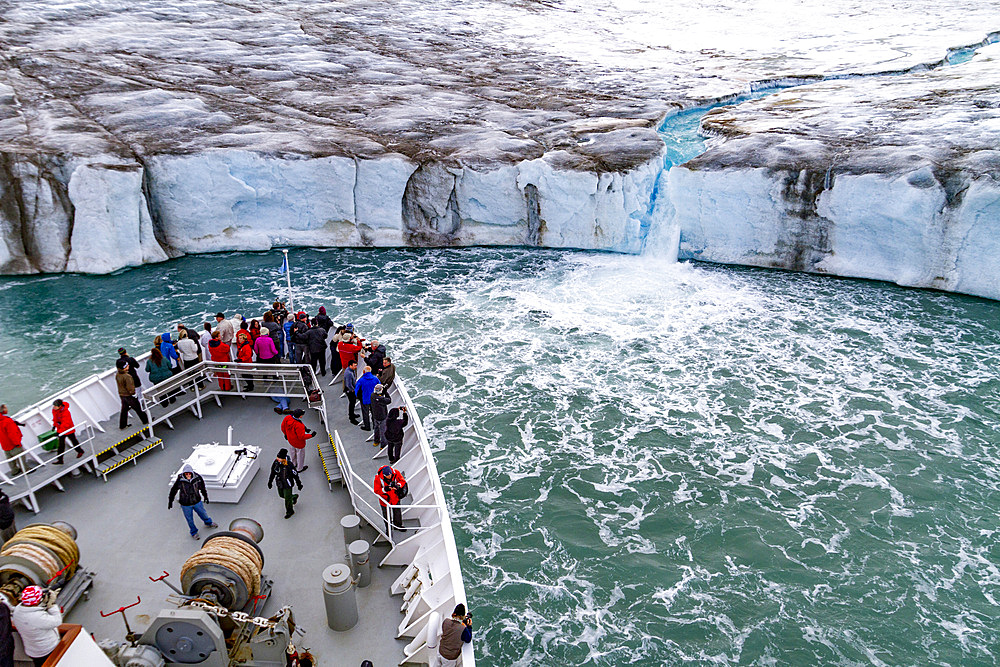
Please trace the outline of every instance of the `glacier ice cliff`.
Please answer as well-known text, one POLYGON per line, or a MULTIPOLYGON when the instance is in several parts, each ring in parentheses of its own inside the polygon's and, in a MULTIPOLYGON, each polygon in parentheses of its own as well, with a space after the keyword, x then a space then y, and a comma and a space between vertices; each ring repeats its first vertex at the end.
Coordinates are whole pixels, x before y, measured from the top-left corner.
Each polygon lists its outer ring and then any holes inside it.
POLYGON ((889 79, 860 78, 824 82, 795 88, 751 102, 712 111, 702 119, 702 130, 714 138, 704 154, 669 172, 669 189, 681 258, 798 270, 890 281, 903 285, 941 289, 1000 299, 1000 293, 1000 127, 1000 44, 993 44, 967 63, 889 79))
MULTIPOLYGON (((664 115, 748 92, 761 83, 906 71, 941 59, 951 46, 975 43, 995 16, 989 5, 910 0, 853 12, 851 0, 804 0, 788 7, 761 0, 679 0, 668 5, 647 0, 506 1, 282 2, 198 0, 181 6, 167 0, 100 3, 75 0, 24 0, 0 7, 0 273, 76 271, 102 273, 187 253, 266 249, 278 245, 345 246, 531 245, 637 252, 648 246, 714 261, 745 261, 723 243, 765 243, 787 246, 798 259, 756 262, 851 274, 850 251, 859 257, 871 249, 855 233, 845 246, 848 225, 889 224, 859 216, 857 200, 846 194, 850 176, 859 178, 854 194, 873 191, 865 175, 887 180, 884 168, 842 168, 846 159, 837 151, 831 177, 821 155, 793 181, 777 176, 787 165, 705 159, 665 172, 670 153, 655 131, 664 115), (757 223, 711 220, 708 196, 720 187, 718 216, 755 212, 757 223), (819 170, 837 186, 814 198, 819 170), (724 200, 731 194, 746 198, 747 206, 724 200)), ((891 279, 925 285, 924 272, 948 289, 967 289, 943 267, 917 271, 902 254, 895 261, 914 276, 882 272, 891 279)), ((715 114, 704 125, 718 140, 710 155, 747 141, 754 128, 726 131, 715 114)), ((992 213, 969 209, 967 246, 992 213)), ((924 219, 937 202, 931 189, 911 208, 924 219)), ((988 199, 989 183, 979 181, 961 199, 988 199)), ((955 178, 941 186, 952 203, 955 178)))

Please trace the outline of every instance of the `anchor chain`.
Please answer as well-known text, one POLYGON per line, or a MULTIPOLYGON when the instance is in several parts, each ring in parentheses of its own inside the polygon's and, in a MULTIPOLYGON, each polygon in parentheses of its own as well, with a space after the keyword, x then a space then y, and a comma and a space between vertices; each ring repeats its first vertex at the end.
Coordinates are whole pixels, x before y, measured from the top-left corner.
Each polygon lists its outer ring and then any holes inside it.
MULTIPOLYGON (((238 623, 248 623, 266 629, 272 629, 276 626, 278 621, 260 617, 253 617, 244 612, 238 611, 230 611, 222 607, 196 600, 191 600, 187 605, 199 608, 216 615, 220 617, 228 617, 238 623)), ((290 606, 283 606, 273 618, 277 619, 287 614, 290 610, 290 606)))

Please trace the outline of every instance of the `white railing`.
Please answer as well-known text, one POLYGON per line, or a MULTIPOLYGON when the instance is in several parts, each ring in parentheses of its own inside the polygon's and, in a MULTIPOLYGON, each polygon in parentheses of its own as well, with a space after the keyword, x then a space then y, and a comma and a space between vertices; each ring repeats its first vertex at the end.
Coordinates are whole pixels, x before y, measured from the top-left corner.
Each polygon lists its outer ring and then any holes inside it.
MULTIPOLYGON (((338 433, 335 437, 339 462, 356 512, 393 546, 379 566, 404 566, 404 571, 391 586, 391 593, 403 595, 402 611, 404 616, 398 627, 397 636, 415 639, 406 647, 404 662, 430 662, 428 639, 440 632, 440 627, 429 627, 430 622, 439 624, 441 618, 449 618, 456 603, 467 603, 458 555, 447 507, 433 456, 420 420, 402 381, 397 377, 391 389, 410 415, 410 422, 405 430, 400 460, 392 466, 404 471, 412 503, 398 505, 405 519, 417 519, 419 525, 394 535, 390 511, 388 522, 383 519, 380 502, 374 491, 374 480, 364 480, 355 472, 338 433)), ((471 643, 463 646, 462 666, 475 667, 475 655, 471 643)))
MULTIPOLYGON (((188 409, 192 410, 201 419, 201 404, 208 399, 220 400, 223 396, 251 396, 300 398, 308 401, 310 389, 306 385, 301 373, 306 373, 314 389, 320 388, 316 375, 310 367, 302 365, 202 361, 144 391, 145 409, 150 418, 151 436, 153 427, 188 409), (233 388, 229 391, 221 390, 219 380, 229 382, 233 388)), ((325 398, 320 390, 318 410, 325 427, 327 421, 325 398)))
POLYGON ((36 437, 33 443, 26 445, 22 442, 22 451, 14 456, 6 458, 7 470, 0 465, 0 484, 4 489, 12 501, 23 500, 35 514, 41 510, 35 494, 40 489, 49 484, 53 484, 63 491, 59 479, 94 461, 98 453, 95 448, 95 433, 92 425, 84 420, 58 434, 54 442, 58 442, 58 436, 75 432, 81 449, 84 453, 82 457, 77 457, 74 444, 66 442, 67 449, 62 453, 63 463, 58 465, 54 462, 60 455, 54 450, 48 458, 43 458, 43 453, 49 453, 36 437), (19 473, 13 473, 14 465, 18 465, 19 473))

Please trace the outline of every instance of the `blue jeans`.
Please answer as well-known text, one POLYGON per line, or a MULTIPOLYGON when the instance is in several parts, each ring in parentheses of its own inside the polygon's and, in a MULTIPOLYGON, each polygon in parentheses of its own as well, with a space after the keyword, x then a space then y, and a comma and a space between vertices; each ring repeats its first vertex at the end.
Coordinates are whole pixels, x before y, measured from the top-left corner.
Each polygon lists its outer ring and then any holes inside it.
POLYGON ((288 397, 282 396, 271 396, 270 398, 277 403, 279 408, 283 410, 289 410, 289 401, 288 397))
POLYGON ((182 511, 187 522, 192 536, 198 533, 198 529, 195 524, 193 518, 193 513, 197 513, 206 526, 210 526, 213 522, 204 508, 203 503, 200 501, 194 505, 190 506, 181 505, 182 511))
POLYGON ((289 363, 295 363, 295 345, 289 341, 288 346, 288 355, 289 363))

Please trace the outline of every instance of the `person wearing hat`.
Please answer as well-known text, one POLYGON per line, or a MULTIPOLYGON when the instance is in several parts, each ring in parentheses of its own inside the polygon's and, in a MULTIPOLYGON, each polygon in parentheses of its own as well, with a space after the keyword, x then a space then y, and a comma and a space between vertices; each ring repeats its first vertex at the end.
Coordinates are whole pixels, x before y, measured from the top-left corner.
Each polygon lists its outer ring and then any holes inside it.
POLYGON ((202 502, 202 496, 205 502, 210 501, 202 477, 195 472, 190 464, 184 463, 170 491, 168 501, 168 510, 172 508, 174 498, 179 494, 179 501, 185 518, 189 527, 192 538, 199 539, 198 529, 193 520, 193 514, 197 513, 207 527, 212 528, 218 527, 207 513, 202 502))
POLYGON ((21 424, 8 416, 8 410, 6 405, 0 405, 0 446, 3 450, 6 457, 10 461, 9 466, 12 475, 17 475, 21 473, 21 466, 20 461, 17 457, 22 453, 22 433, 20 429, 21 424))
POLYGON ((346 327, 341 324, 329 338, 329 362, 331 374, 335 376, 344 368, 337 348, 339 344, 344 338, 346 334, 346 327))
POLYGON ((288 459, 288 451, 285 447, 277 452, 276 460, 272 463, 271 470, 267 486, 270 490, 276 481, 278 496, 284 499, 286 520, 294 514, 293 506, 297 503, 298 494, 293 493, 293 485, 298 487, 298 491, 302 491, 302 483, 294 467, 288 459))
POLYGON ((407 410, 406 406, 395 407, 389 410, 386 421, 384 436, 384 441, 387 447, 387 453, 390 464, 395 464, 399 459, 401 455, 401 450, 404 437, 404 430, 409 422, 407 410))
POLYGON ((316 320, 313 320, 313 326, 307 330, 303 337, 303 341, 308 347, 310 355, 310 363, 314 371, 321 376, 326 376, 326 368, 327 330, 320 326, 316 320))
POLYGON ((391 403, 391 399, 381 383, 375 386, 371 398, 371 409, 373 425, 374 443, 374 447, 380 447, 384 441, 386 422, 389 406, 391 403))
POLYGON ((333 323, 327 314, 325 307, 321 306, 315 319, 316 319, 317 326, 322 327, 327 334, 332 327, 333 329, 333 323))
POLYGON ((62 623, 62 615, 53 595, 48 595, 41 587, 33 585, 25 588, 21 593, 19 605, 13 609, 12 620, 22 641, 25 654, 31 659, 36 667, 40 667, 45 663, 46 659, 58 646, 60 639, 58 628, 62 623))
POLYGON ((128 354, 125 347, 118 348, 119 358, 125 360, 128 364, 128 372, 132 377, 135 389, 135 395, 137 399, 141 399, 142 395, 142 384, 138 372, 139 366, 139 362, 128 354))
POLYGON ((231 347, 234 341, 235 335, 235 328, 232 322, 226 319, 224 313, 218 312, 215 317, 217 324, 216 330, 219 334, 219 339, 222 344, 231 347))
POLYGON ((116 361, 117 374, 115 378, 121 405, 119 424, 120 431, 128 428, 128 412, 130 408, 137 414, 144 425, 148 423, 148 419, 135 395, 136 389, 132 375, 129 370, 130 366, 128 361, 123 357, 116 361))
POLYGON ((379 496, 387 534, 389 530, 389 515, 391 507, 393 529, 403 530, 402 510, 398 507, 400 502, 408 493, 408 486, 401 472, 388 465, 383 465, 376 474, 374 482, 374 493, 379 496))
MULTIPOLYGON (((275 345, 274 340, 270 335, 270 329, 266 327, 261 327, 260 334, 253 343, 253 350, 257 357, 257 361, 261 363, 278 363, 280 359, 280 355, 275 345)), ((274 322, 268 323, 270 327, 278 327, 274 322)))
POLYGON ((161 342, 159 348, 162 356, 169 362, 172 375, 178 374, 182 369, 180 358, 170 332, 166 332, 160 335, 161 342))
POLYGON ((83 457, 84 451, 75 433, 74 423, 70 412, 69 405, 60 399, 56 399, 53 403, 52 414, 52 425, 58 436, 58 443, 57 458, 53 463, 57 465, 63 464, 63 455, 66 449, 67 440, 73 443, 77 458, 83 457))
POLYGON ((294 409, 291 414, 285 416, 281 424, 281 431, 292 448, 292 462, 296 472, 303 472, 309 467, 304 465, 306 440, 315 436, 316 432, 306 428, 301 418, 306 412, 302 409, 294 409))
POLYGON ((341 360, 341 364, 343 368, 347 368, 349 361, 353 359, 357 359, 358 352, 362 350, 363 339, 356 337, 352 332, 347 331, 342 335, 342 339, 337 346, 337 350, 341 360))

